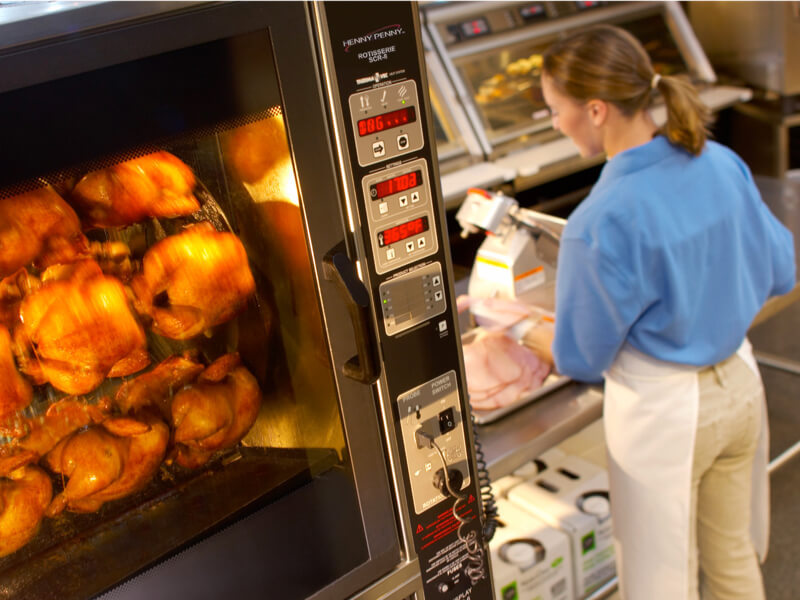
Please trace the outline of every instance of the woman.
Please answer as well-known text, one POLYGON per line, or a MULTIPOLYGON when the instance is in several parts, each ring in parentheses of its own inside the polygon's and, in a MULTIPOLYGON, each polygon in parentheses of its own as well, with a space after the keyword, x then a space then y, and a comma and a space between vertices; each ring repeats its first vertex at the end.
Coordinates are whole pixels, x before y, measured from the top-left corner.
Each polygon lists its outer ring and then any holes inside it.
POLYGON ((542 90, 556 127, 573 140, 585 157, 605 151, 608 160, 589 196, 571 213, 561 239, 556 286, 556 326, 552 352, 559 372, 584 381, 605 381, 604 423, 608 449, 614 536, 621 595, 627 600, 673 600, 702 598, 756 600, 765 596, 756 551, 766 552, 766 425, 763 387, 745 332, 768 296, 789 292, 795 281, 793 239, 762 202, 747 166, 730 150, 706 139, 710 116, 690 84, 679 78, 656 74, 646 53, 635 38, 620 28, 600 25, 558 41, 543 57, 542 90), (665 126, 658 128, 647 110, 656 92, 664 98, 668 116, 665 126), (750 536, 751 508, 760 514, 753 522, 757 537, 750 536))

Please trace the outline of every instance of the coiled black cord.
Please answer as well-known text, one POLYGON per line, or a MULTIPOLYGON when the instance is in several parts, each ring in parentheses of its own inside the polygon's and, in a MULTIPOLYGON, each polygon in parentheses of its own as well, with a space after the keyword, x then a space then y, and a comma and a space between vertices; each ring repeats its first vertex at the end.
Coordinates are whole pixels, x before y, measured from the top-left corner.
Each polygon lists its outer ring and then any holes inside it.
POLYGON ((483 535, 487 543, 492 539, 498 526, 498 510, 492 488, 487 466, 481 444, 479 440, 474 414, 471 415, 474 443, 476 458, 476 476, 482 502, 484 515, 483 526, 483 535))
POLYGON ((457 536, 464 544, 467 551, 467 557, 464 571, 473 586, 487 576, 484 560, 484 548, 475 530, 464 533, 464 528, 471 521, 458 514, 458 509, 467 500, 467 496, 452 488, 449 476, 447 464, 443 452, 435 441, 431 438, 427 438, 430 444, 437 452, 442 463, 446 488, 455 499, 452 509, 453 516, 460 524, 457 531, 457 536))

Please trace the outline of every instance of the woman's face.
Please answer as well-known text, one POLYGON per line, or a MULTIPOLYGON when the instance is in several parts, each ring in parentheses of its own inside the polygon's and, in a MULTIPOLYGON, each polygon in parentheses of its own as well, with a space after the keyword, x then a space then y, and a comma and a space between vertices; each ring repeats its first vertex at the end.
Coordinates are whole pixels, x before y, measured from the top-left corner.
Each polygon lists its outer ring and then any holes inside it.
POLYGON ((583 157, 590 157, 604 151, 602 133, 592 120, 588 106, 566 95, 556 88, 551 77, 543 73, 541 79, 542 90, 545 101, 551 112, 554 129, 559 130, 575 143, 583 157))

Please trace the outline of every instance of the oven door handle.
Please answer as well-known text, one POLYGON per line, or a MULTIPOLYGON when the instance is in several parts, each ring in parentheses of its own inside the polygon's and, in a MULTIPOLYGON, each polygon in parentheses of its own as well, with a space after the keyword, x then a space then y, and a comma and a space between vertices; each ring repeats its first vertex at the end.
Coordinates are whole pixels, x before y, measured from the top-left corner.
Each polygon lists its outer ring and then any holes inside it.
POLYGON ((341 242, 324 256, 323 261, 325 278, 335 284, 345 299, 354 329, 357 353, 342 365, 342 371, 345 376, 365 384, 372 384, 378 379, 380 372, 372 321, 372 313, 368 291, 363 283, 358 277, 353 264, 347 255, 345 244, 341 242))

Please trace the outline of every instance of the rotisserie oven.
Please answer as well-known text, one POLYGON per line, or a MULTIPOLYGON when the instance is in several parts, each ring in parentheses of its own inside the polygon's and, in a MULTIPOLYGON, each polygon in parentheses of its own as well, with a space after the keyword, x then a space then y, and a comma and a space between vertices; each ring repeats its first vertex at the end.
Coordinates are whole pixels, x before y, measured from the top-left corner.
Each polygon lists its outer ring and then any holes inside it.
POLYGON ((491 598, 491 584, 480 537, 482 516, 461 357, 416 7, 407 2, 380 7, 345 3, 99 3, 0 7, 0 450, 0 598, 274 597, 279 598, 406 597, 438 591, 439 597, 491 598), (448 487, 433 484, 437 469, 448 487))

